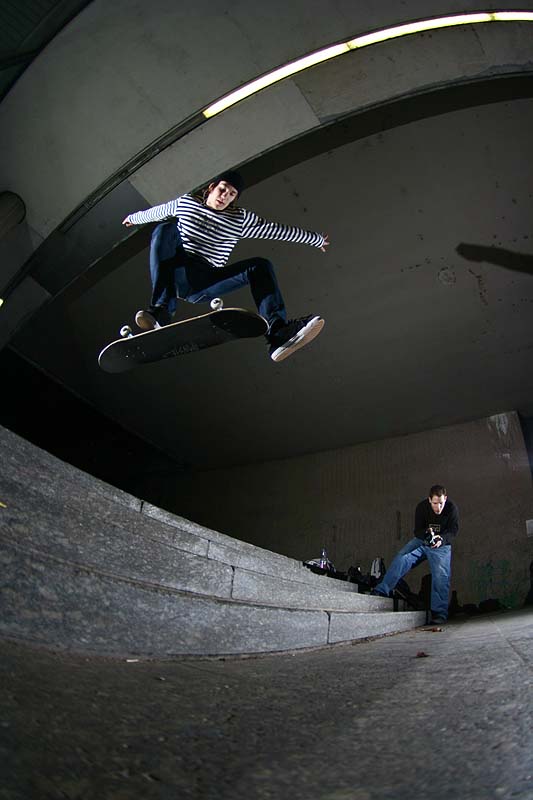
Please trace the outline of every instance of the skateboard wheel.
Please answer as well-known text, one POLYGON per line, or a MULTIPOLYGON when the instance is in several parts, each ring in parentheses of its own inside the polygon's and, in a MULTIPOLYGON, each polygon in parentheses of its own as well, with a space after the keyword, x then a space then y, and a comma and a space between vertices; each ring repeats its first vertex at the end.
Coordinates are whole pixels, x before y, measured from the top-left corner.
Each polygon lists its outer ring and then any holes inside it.
POLYGON ((210 304, 211 308, 215 311, 222 309, 223 305, 223 300, 220 298, 214 298, 211 302, 210 304))
POLYGON ((128 325, 124 325, 120 330, 120 336, 123 338, 127 338, 131 336, 132 336, 132 330, 130 326, 128 325))

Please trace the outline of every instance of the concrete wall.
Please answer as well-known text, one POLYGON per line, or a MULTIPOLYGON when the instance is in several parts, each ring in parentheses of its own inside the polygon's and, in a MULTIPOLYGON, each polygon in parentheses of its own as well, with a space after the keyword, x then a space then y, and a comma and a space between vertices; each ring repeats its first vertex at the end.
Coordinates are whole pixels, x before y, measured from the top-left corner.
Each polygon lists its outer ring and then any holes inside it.
MULTIPOLYGON (((191 475, 155 489, 153 500, 201 523, 296 559, 316 558, 324 544, 332 560, 339 570, 359 563, 366 572, 373 558, 381 555, 388 565, 402 543, 411 537, 415 504, 425 496, 433 483, 443 483, 461 511, 461 530, 453 551, 452 589, 457 590, 460 605, 494 597, 511 606, 521 606, 529 588, 529 565, 533 557, 533 537, 527 537, 526 520, 533 518, 533 496, 531 474, 519 420, 515 412, 404 437, 394 438, 301 457, 237 468, 191 475)), ((408 578, 411 588, 417 592, 426 569, 422 564, 408 578)))

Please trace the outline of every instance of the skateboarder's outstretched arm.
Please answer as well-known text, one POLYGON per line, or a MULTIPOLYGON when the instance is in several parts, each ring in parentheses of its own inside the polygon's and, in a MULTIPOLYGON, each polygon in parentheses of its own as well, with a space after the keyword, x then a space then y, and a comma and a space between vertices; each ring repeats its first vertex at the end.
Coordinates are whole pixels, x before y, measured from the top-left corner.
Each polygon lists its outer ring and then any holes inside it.
MULTIPOLYGON (((295 226, 291 226, 263 219, 253 212, 243 209, 238 210, 243 215, 242 224, 242 238, 251 238, 277 240, 306 244, 317 247, 324 253, 329 245, 329 235, 305 230, 295 226)), ((182 197, 179 197, 166 203, 127 215, 122 223, 126 226, 137 225, 166 220, 178 216, 182 197)))
POLYGON ((177 216, 178 212, 180 197, 163 204, 152 207, 148 209, 130 214, 123 220, 122 225, 129 226, 143 224, 151 222, 162 221, 177 216))
POLYGON ((329 244, 329 239, 327 235, 307 230, 294 226, 285 225, 277 222, 267 220, 250 211, 243 209, 244 218, 243 221, 242 234, 243 238, 277 240, 305 244, 317 247, 324 252, 329 244))

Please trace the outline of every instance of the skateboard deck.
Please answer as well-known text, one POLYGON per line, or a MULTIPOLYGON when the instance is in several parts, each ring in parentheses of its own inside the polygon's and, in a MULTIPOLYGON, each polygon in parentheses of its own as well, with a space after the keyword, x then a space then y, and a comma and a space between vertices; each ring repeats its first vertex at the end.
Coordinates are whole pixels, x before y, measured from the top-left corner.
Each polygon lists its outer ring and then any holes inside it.
POLYGON ((133 335, 129 326, 124 326, 121 331, 121 338, 112 342, 101 351, 98 358, 99 365, 105 372, 116 373, 125 372, 137 366, 191 353, 239 339, 257 337, 267 333, 268 326, 264 318, 248 310, 237 308, 222 308, 199 316, 179 321, 163 327, 133 335))

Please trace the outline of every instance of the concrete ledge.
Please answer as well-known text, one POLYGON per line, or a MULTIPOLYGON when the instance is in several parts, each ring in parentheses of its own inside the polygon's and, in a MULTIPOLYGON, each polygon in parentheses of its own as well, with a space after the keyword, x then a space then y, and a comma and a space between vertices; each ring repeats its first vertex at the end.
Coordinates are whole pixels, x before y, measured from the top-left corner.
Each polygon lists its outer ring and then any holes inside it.
POLYGON ((191 536, 192 553, 184 550, 182 540, 176 548, 173 529, 158 530, 158 525, 146 536, 88 516, 81 509, 57 508, 54 501, 29 491, 23 493, 17 486, 15 491, 8 493, 9 507, 0 515, 0 543, 2 547, 12 548, 44 562, 51 560, 96 574, 103 574, 160 587, 226 598, 294 608, 351 610, 356 611, 390 609, 393 601, 337 590, 337 586, 344 584, 320 575, 317 585, 276 575, 272 564, 267 575, 253 571, 254 559, 247 559, 252 569, 231 568, 233 564, 207 558, 206 540, 191 536), (28 507, 32 511, 28 519, 28 507))
POLYGON ((153 546, 157 542, 163 542, 180 550, 207 557, 208 541, 182 532, 171 526, 161 524, 150 524, 137 512, 111 502, 102 503, 95 508, 82 500, 74 503, 65 502, 60 498, 34 490, 0 477, 0 492, 7 507, 0 518, 0 530, 8 531, 13 525, 17 525, 17 536, 24 536, 36 543, 41 540, 60 543, 91 552, 91 536, 99 538, 105 534, 105 542, 111 542, 116 538, 126 537, 141 546, 153 546))
POLYGON ((98 574, 51 559, 45 561, 37 554, 26 554, 14 548, 5 548, 0 554, 0 565, 6 578, 2 588, 2 612, 0 632, 3 637, 39 643, 58 648, 110 655, 214 655, 271 652, 320 646, 405 630, 423 622, 423 613, 404 614, 383 612, 329 613, 318 610, 293 609, 227 601, 170 590, 98 574))
POLYGON ((329 620, 326 612, 295 610, 229 602, 152 587, 93 573, 55 561, 46 561, 10 548, 0 552, 0 565, 6 578, 2 591, 2 611, 0 630, 2 635, 71 650, 81 650, 110 655, 232 654, 275 651, 327 645, 329 620))
POLYGON ((2 465, 2 476, 7 476, 23 486, 36 487, 42 493, 55 498, 79 503, 82 502, 93 503, 97 509, 99 501, 107 500, 139 512, 142 504, 141 500, 94 477, 64 462, 42 449, 37 447, 9 430, 0 426, 0 457, 2 465))
POLYGON ((254 601, 272 605, 299 608, 361 612, 385 610, 392 610, 393 601, 387 598, 374 597, 362 594, 338 591, 335 586, 339 581, 323 578, 323 584, 318 587, 248 571, 236 568, 233 585, 232 598, 247 601, 254 601))
MULTIPOLYGON (((7 503, 8 495, 21 499, 21 508, 27 508, 30 499, 27 495, 27 486, 36 495, 42 495, 56 502, 58 510, 67 508, 72 515, 76 509, 82 509, 86 519, 94 517, 147 536, 153 536, 155 531, 166 531, 177 547, 204 554, 207 548, 209 558, 250 568, 253 562, 256 567, 261 563, 265 572, 282 570, 307 582, 321 582, 322 576, 314 575, 298 561, 257 547, 201 525, 155 506, 107 484, 33 445, 7 429, 0 427, 0 459, 3 466, 0 476, 0 489, 7 503)), ((347 583, 343 590, 355 591, 354 585, 347 583)))
MULTIPOLYGON (((354 594, 358 594, 358 588, 356 584, 311 572, 302 562, 226 536, 230 544, 220 544, 217 540, 209 542, 208 557, 242 569, 302 583, 321 590, 327 585, 332 590, 354 594)), ((205 535, 210 535, 208 530, 205 535)))
MULTIPOLYGON (((294 580, 322 590, 326 584, 334 584, 335 591, 357 593, 357 586, 350 582, 334 580, 311 572, 298 561, 233 538, 145 502, 107 484, 80 470, 65 463, 2 427, 0 438, 0 453, 4 466, 0 478, 0 494, 10 510, 16 509, 24 515, 29 505, 36 509, 47 509, 56 520, 63 515, 72 521, 72 535, 79 526, 90 525, 93 518, 101 525, 106 525, 110 535, 119 535, 118 529, 150 539, 171 542, 174 547, 198 555, 206 555, 210 559, 263 574, 294 580)), ((49 529, 50 521, 43 523, 49 529)))
POLYGON ((408 630, 425 624, 426 618, 426 611, 413 611, 409 612, 382 612, 357 615, 335 612, 331 613, 331 620, 329 636, 328 640, 330 644, 356 639, 408 630))
POLYGON ((161 656, 175 654, 208 655, 259 653, 315 647, 408 629, 424 622, 425 614, 392 613, 392 601, 358 594, 356 585, 312 573, 298 561, 237 540, 160 509, 113 488, 54 457, 0 427, 0 497, 5 507, 0 508, 0 567, 2 571, 0 635, 61 648, 111 655, 143 654, 161 656))
MULTIPOLYGON (((370 598, 357 594, 357 585, 314 574, 295 560, 233 540, 233 547, 222 546, 163 522, 144 519, 142 514, 112 503, 100 503, 96 514, 88 514, 84 501, 73 505, 62 502, 57 495, 45 494, 29 489, 1 476, 0 488, 7 507, 0 516, 0 536, 20 549, 47 554, 90 570, 100 570, 137 580, 146 580, 159 585, 222 597, 230 597, 233 567, 241 569, 244 564, 249 577, 248 599, 270 603, 278 590, 286 605, 294 597, 299 608, 305 605, 305 597, 312 608, 317 606, 318 598, 332 598, 337 595, 348 595, 355 599, 352 604, 341 608, 366 607, 370 598), (253 589, 253 574, 258 576, 257 588, 253 589)), ((169 515, 161 514, 167 520, 169 515)))

